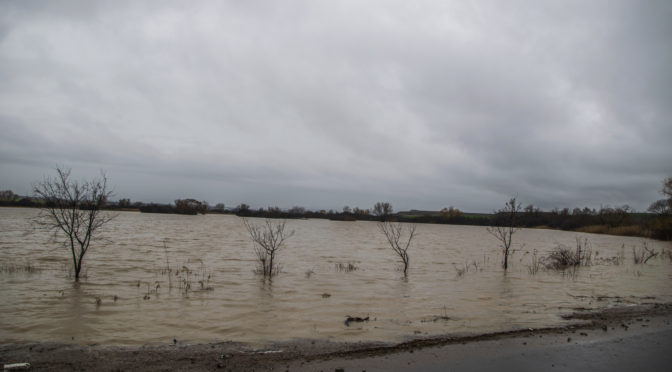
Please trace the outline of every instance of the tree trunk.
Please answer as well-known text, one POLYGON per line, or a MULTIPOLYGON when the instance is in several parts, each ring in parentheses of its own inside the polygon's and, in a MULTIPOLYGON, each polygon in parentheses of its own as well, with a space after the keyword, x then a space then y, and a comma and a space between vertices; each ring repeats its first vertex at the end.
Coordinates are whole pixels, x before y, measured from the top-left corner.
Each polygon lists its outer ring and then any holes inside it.
POLYGON ((75 280, 78 281, 79 277, 79 267, 77 257, 75 252, 75 248, 74 241, 72 237, 70 237, 71 253, 72 253, 73 263, 73 269, 75 276, 75 280))
POLYGON ((75 281, 79 281, 80 274, 81 268, 81 262, 80 260, 80 264, 75 263, 74 269, 75 275, 75 281))

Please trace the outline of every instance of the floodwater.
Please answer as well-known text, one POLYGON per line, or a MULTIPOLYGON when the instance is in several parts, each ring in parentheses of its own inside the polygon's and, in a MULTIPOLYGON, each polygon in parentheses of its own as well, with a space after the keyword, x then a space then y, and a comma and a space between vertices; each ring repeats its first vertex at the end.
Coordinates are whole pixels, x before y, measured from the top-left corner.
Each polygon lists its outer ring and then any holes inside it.
POLYGON ((277 256, 283 271, 270 282, 255 274, 255 254, 241 218, 227 215, 183 216, 121 212, 105 228, 104 239, 94 242, 83 263, 86 276, 76 285, 71 277, 69 252, 53 234, 34 230, 30 221, 38 212, 32 209, 0 208, 0 342, 48 341, 119 345, 166 344, 176 339, 186 343, 233 341, 255 344, 302 339, 341 341, 397 341, 442 334, 467 334, 567 324, 560 316, 581 309, 595 309, 636 304, 672 302, 672 266, 668 252, 672 250, 672 243, 648 240, 648 247, 666 252, 640 266, 633 263, 632 246, 641 247, 644 239, 546 230, 524 229, 514 234, 514 253, 507 273, 501 268, 502 256, 496 240, 482 227, 420 224, 410 250, 410 267, 407 279, 375 222, 340 222, 324 220, 287 220, 287 229, 296 231, 277 256), (570 272, 540 271, 533 275, 529 269, 534 256, 544 256, 559 243, 574 247, 576 238, 587 238, 593 250, 593 265, 570 272), (344 324, 347 315, 371 318, 368 322, 344 324), (337 264, 354 264, 356 271, 336 270, 337 264), (611 257, 625 257, 620 264, 611 257), (35 270, 21 270, 30 264, 35 270))

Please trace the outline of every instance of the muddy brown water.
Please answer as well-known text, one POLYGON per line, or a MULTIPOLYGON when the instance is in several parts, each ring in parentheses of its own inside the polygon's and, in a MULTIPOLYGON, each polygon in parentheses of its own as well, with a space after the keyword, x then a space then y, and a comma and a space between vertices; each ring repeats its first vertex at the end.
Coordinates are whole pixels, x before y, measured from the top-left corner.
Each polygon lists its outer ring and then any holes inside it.
MULTIPOLYGON (((53 234, 34 230, 30 222, 38 210, 0 207, 0 342, 48 341, 119 345, 168 344, 175 339, 185 343, 236 341, 254 344, 301 339, 396 342, 431 335, 477 333, 568 324, 560 316, 579 310, 639 304, 672 302, 672 264, 667 253, 638 266, 633 263, 632 246, 641 247, 644 239, 525 228, 514 235, 514 254, 507 274, 501 268, 502 256, 496 240, 482 227, 420 224, 410 251, 410 271, 405 279, 398 261, 374 222, 342 222, 323 220, 289 220, 286 227, 296 232, 278 256, 283 271, 269 283, 254 272, 256 263, 252 245, 240 218, 227 215, 183 216, 122 212, 106 227, 104 238, 95 242, 85 259, 86 277, 74 285, 68 251, 53 234), (574 248, 576 238, 587 238, 593 250, 593 264, 571 272, 541 271, 531 275, 529 268, 535 253, 540 258, 560 243, 574 248), (371 318, 368 322, 344 324, 347 315, 371 318), (357 269, 349 272, 335 269, 337 265, 352 263, 357 269), (37 270, 30 272, 21 271, 28 263, 37 270), (624 260, 619 265, 611 258, 622 256, 624 260), (184 291, 184 282, 190 283, 191 290, 184 291)), ((671 242, 647 240, 648 246, 660 252, 672 250, 671 242)))

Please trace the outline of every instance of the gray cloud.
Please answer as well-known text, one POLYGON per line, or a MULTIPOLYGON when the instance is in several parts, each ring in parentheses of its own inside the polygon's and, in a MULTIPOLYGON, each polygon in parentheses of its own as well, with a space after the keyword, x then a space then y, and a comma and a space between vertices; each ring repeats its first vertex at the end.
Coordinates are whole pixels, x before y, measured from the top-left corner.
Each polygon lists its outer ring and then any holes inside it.
POLYGON ((392 1, 368 2, 178 2, 44 2, 0 2, 0 170, 4 175, 0 187, 28 193, 30 184, 57 165, 68 165, 83 178, 105 168, 119 196, 148 201, 166 201, 190 195, 213 202, 339 208, 346 204, 368 207, 378 200, 390 200, 396 208, 439 208, 449 205, 472 211, 490 211, 512 195, 545 208, 627 203, 640 210, 657 198, 662 178, 671 175, 672 53, 670 46, 672 8, 668 2, 609 1, 501 2, 392 1))

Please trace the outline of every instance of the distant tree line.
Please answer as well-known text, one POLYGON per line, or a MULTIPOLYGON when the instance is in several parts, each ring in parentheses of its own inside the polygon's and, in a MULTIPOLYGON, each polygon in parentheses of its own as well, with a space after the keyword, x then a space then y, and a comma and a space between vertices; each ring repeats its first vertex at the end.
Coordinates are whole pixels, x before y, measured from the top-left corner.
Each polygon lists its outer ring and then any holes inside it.
MULTIPOLYGON (((206 202, 191 198, 175 200, 172 204, 143 203, 139 202, 132 203, 130 199, 121 199, 116 202, 108 200, 102 209, 111 210, 138 210, 145 213, 164 213, 193 215, 211 213, 234 214, 241 217, 253 217, 287 219, 327 219, 341 221, 380 221, 488 226, 501 226, 506 224, 506 217, 500 210, 489 214, 465 213, 451 206, 438 211, 405 211, 394 213, 392 206, 389 202, 378 202, 370 209, 346 206, 339 211, 333 210, 309 210, 300 206, 284 209, 273 207, 253 209, 248 204, 242 203, 233 208, 226 208, 222 202, 212 207, 206 202)), ((590 208, 558 209, 543 211, 531 204, 521 208, 516 220, 516 227, 536 227, 622 235, 645 236, 663 240, 672 240, 672 177, 665 179, 661 193, 666 197, 652 203, 647 213, 636 212, 626 205, 612 207, 604 206, 599 209, 590 208)), ((44 207, 45 200, 40 198, 20 196, 9 190, 0 191, 0 206, 44 207)))
POLYGON ((138 209, 144 213, 156 213, 179 214, 191 215, 204 214, 208 211, 208 204, 207 202, 189 198, 190 199, 176 199, 173 205, 167 204, 152 204, 140 205, 138 209))
MULTIPOLYGON (((651 236, 660 239, 670 239, 668 226, 668 235, 662 234, 666 225, 661 221, 660 214, 635 212, 627 205, 614 207, 604 206, 599 209, 590 208, 558 209, 543 211, 532 205, 526 205, 518 214, 515 227, 530 228, 546 228, 566 230, 575 230, 598 233, 607 233, 619 235, 651 236)), ((319 218, 342 221, 381 221, 486 226, 501 226, 509 223, 505 213, 499 211, 488 214, 465 213, 454 207, 444 208, 440 212, 422 211, 405 211, 394 213, 389 203, 376 203, 372 209, 344 207, 342 211, 328 210, 311 211, 301 207, 294 207, 286 210, 276 207, 253 209, 248 204, 241 204, 234 208, 223 212, 245 217, 276 218, 280 219, 319 218)), ((671 208, 666 210, 669 216, 671 208)))
POLYGON ((29 207, 37 207, 43 204, 39 199, 37 199, 30 197, 19 196, 10 190, 0 191, 0 206, 6 206, 29 207))

